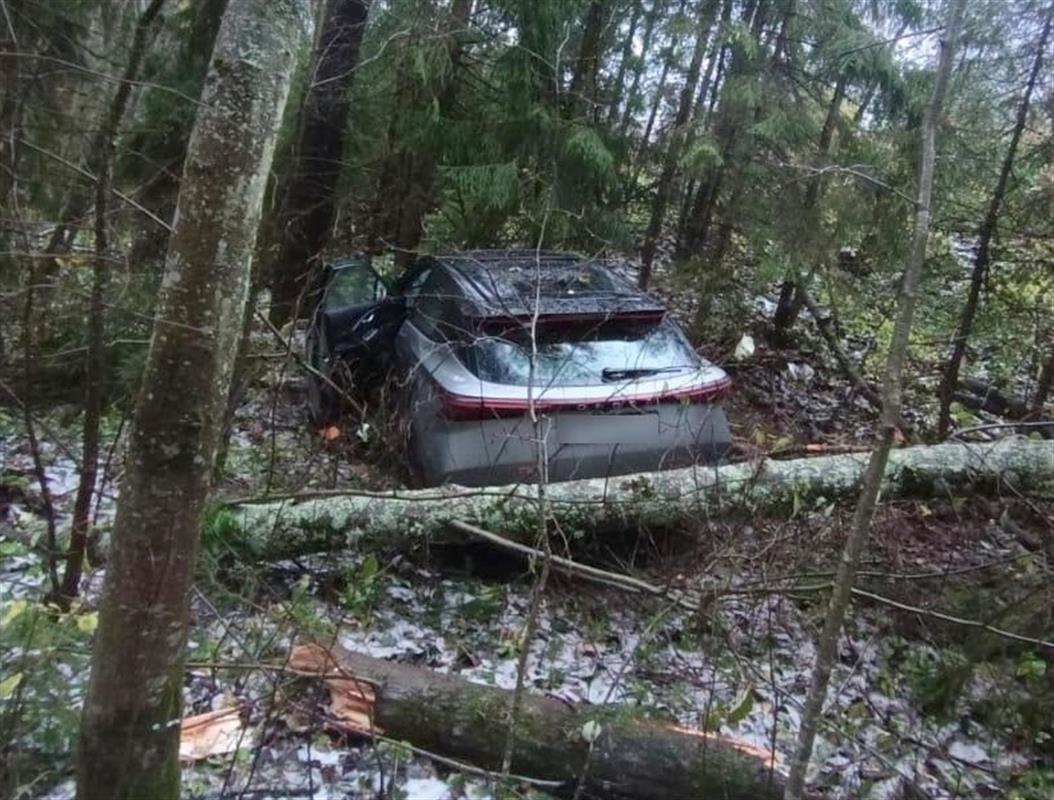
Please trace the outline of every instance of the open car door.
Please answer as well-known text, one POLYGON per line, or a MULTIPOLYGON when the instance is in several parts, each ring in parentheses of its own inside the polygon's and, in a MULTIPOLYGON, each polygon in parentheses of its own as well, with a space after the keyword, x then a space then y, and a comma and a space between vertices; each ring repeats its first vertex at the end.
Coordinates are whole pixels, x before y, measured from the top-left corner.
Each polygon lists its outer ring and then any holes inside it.
POLYGON ((386 369, 391 358, 393 341, 404 316, 402 300, 387 298, 387 286, 373 269, 367 256, 329 262, 324 267, 319 289, 315 294, 316 304, 307 335, 307 361, 311 368, 308 383, 308 397, 311 414, 319 424, 331 421, 339 415, 342 395, 351 390, 363 375, 386 369))

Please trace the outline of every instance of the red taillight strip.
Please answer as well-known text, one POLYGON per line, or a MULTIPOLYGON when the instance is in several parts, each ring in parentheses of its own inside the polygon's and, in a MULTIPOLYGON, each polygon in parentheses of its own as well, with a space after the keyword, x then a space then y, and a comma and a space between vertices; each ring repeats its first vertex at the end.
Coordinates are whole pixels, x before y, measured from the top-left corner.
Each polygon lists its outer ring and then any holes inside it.
MULTIPOLYGON (((583 411, 629 409, 648 406, 667 401, 683 401, 694 404, 714 401, 728 392, 732 384, 731 378, 727 376, 700 386, 664 392, 604 399, 587 398, 554 400, 539 399, 534 401, 535 412, 542 414, 564 411, 583 411)), ((521 416, 530 412, 531 404, 525 399, 471 397, 447 392, 440 390, 444 417, 457 420, 482 419, 521 416)))

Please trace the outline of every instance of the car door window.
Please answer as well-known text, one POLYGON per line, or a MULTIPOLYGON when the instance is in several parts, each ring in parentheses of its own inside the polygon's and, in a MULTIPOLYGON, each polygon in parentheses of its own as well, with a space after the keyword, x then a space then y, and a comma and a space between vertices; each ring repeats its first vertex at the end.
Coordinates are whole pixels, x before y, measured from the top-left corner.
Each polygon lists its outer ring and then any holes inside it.
POLYGON ((459 325, 458 301, 462 296, 457 285, 444 270, 431 270, 428 275, 422 282, 419 290, 410 303, 413 323, 432 340, 449 341, 459 338, 463 326, 459 325))
POLYGON ((364 260, 337 264, 330 267, 332 274, 326 289, 325 306, 327 310, 333 310, 368 305, 384 297, 385 293, 383 285, 376 274, 364 260))
POLYGON ((404 297, 407 310, 413 307, 424 283, 428 280, 432 272, 431 268, 424 268, 408 279, 404 278, 403 283, 402 296, 404 297))

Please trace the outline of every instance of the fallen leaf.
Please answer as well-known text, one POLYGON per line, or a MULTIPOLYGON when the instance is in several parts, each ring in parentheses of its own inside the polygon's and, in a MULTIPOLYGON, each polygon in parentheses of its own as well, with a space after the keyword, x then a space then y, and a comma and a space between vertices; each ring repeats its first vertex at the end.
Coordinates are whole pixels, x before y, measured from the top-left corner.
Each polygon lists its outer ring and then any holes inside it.
POLYGON ((17 672, 0 681, 0 699, 5 700, 11 697, 22 681, 23 677, 23 673, 17 672))
POLYGON ((346 733, 356 733, 370 735, 384 733, 373 721, 373 711, 376 700, 375 691, 370 683, 343 672, 330 653, 323 647, 311 644, 294 647, 289 659, 289 666, 300 673, 320 675, 330 693, 330 727, 346 733))
POLYGON ((331 425, 323 428, 320 432, 321 437, 326 441, 334 441, 342 436, 342 430, 337 426, 331 425))
POLYGON ((249 738, 245 733, 239 707, 229 707, 185 718, 181 721, 180 758, 185 761, 197 761, 213 756, 235 752, 241 745, 249 743, 249 738))

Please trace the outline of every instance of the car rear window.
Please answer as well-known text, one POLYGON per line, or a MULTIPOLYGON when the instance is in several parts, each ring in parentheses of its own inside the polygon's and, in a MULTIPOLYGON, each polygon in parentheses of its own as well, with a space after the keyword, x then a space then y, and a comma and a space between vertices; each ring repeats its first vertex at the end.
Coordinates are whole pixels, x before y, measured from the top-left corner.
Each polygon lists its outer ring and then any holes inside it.
MULTIPOLYGON (((679 330, 671 322, 651 323, 626 322, 613 320, 598 324, 568 326, 545 325, 537 331, 537 356, 533 378, 535 386, 613 384, 636 377, 651 377, 644 373, 651 370, 695 369, 699 363, 698 358, 679 330)), ((531 349, 527 330, 508 329, 500 331, 485 331, 471 343, 460 346, 459 356, 469 369, 483 381, 526 386, 531 380, 531 349)))

